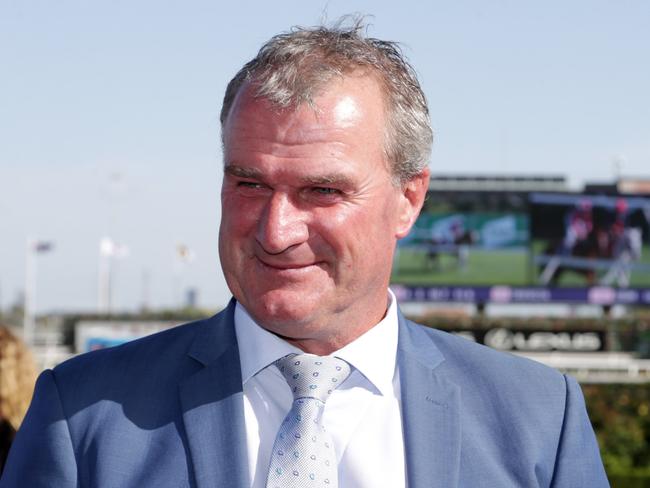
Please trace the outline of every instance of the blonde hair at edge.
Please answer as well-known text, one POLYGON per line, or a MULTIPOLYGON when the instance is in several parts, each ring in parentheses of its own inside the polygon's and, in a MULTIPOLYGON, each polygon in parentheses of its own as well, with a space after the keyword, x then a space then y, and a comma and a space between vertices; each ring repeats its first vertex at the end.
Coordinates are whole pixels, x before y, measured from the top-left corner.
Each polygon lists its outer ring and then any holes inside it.
POLYGON ((0 326, 0 419, 7 420, 16 431, 24 417, 32 397, 36 374, 36 367, 31 353, 21 340, 16 337, 4 326, 0 326))

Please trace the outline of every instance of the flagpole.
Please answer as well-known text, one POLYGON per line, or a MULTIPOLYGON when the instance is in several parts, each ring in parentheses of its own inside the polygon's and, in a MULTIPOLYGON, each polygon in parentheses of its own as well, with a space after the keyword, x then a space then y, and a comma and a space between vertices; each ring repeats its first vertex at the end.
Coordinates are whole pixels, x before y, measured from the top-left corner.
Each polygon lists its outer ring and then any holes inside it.
POLYGON ((106 277, 105 275, 106 283, 106 312, 109 316, 112 314, 113 304, 113 259, 115 258, 111 255, 106 257, 106 277))
POLYGON ((112 240, 107 237, 101 238, 99 249, 99 262, 98 285, 98 309, 99 313, 111 315, 111 273, 111 261, 114 250, 114 245, 112 240))
POLYGON ((29 237, 26 242, 25 269, 24 309, 23 312, 23 340, 29 346, 33 345, 35 324, 34 317, 35 300, 36 266, 34 247, 37 243, 29 237))
POLYGON ((182 309, 181 279, 181 266, 179 258, 177 254, 173 257, 172 268, 172 308, 182 309))
POLYGON ((185 304, 184 295, 183 297, 184 275, 186 274, 187 266, 195 260, 195 253, 186 244, 177 244, 176 249, 175 258, 173 264, 173 291, 174 301, 177 301, 179 309, 184 308, 185 304))
POLYGON ((98 273, 98 313, 103 314, 108 313, 108 268, 108 257, 101 254, 100 250, 98 273))
POLYGON ((117 264, 117 260, 127 257, 129 252, 128 247, 114 241, 109 237, 105 237, 100 240, 99 251, 98 293, 98 309, 100 313, 104 313, 110 315, 113 311, 113 287, 115 268, 117 264))

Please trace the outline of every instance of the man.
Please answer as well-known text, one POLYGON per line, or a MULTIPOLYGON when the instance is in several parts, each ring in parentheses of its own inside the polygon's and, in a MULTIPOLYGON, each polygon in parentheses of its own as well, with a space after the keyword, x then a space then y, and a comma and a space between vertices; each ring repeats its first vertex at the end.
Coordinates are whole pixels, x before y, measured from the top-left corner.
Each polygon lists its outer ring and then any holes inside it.
POLYGON ((350 28, 298 30, 272 38, 229 84, 222 112, 224 175, 219 246, 222 266, 234 299, 221 314, 118 347, 81 356, 41 375, 27 420, 19 433, 1 486, 58 487, 286 487, 304 475, 301 486, 377 487, 534 486, 598 487, 608 486, 577 383, 541 365, 496 352, 441 332, 424 329, 403 319, 388 286, 395 241, 406 235, 416 218, 428 187, 427 161, 432 138, 425 99, 414 74, 393 44, 363 37, 360 25, 350 28), (317 365, 326 362, 333 386, 319 399, 298 396, 293 380, 308 375, 308 388, 319 389, 318 372, 284 370, 308 361, 317 365), (318 427, 311 440, 318 443, 318 454, 304 453, 294 446, 311 439, 295 426, 313 421, 318 427), (330 449, 320 471, 303 471, 304 463, 318 464, 324 448, 330 449), (304 405, 315 405, 316 414, 305 423, 304 405))

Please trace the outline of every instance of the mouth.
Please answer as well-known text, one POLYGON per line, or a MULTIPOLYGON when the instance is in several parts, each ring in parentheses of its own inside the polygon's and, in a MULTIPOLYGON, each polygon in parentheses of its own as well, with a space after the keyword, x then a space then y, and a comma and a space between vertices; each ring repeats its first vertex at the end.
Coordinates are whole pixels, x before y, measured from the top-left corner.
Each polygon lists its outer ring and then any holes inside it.
POLYGON ((281 272, 286 271, 286 272, 299 271, 307 270, 315 267, 319 267, 322 263, 318 262, 300 263, 293 263, 289 262, 285 263, 281 262, 271 262, 267 260, 262 259, 256 255, 257 262, 264 268, 275 271, 281 272))

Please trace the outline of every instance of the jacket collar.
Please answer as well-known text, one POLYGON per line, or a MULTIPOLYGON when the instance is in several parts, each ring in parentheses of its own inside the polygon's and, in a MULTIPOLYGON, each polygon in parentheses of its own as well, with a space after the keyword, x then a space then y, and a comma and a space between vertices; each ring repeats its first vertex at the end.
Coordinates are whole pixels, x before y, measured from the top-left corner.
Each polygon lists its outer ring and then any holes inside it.
POLYGON ((179 392, 184 426, 188 441, 188 454, 191 459, 197 488, 212 488, 216 486, 226 486, 234 488, 243 488, 250 486, 246 445, 246 437, 240 364, 233 319, 234 299, 224 311, 202 323, 188 352, 190 357, 199 362, 203 367, 180 383, 179 392))
POLYGON ((206 366, 218 359, 223 355, 228 353, 232 348, 237 348, 237 342, 234 324, 234 313, 236 302, 234 297, 223 311, 202 323, 188 351, 188 355, 203 365, 206 366))
POLYGON ((428 488, 432 486, 449 487, 457 487, 459 477, 461 429, 460 424, 460 387, 445 378, 444 371, 444 356, 435 344, 432 337, 424 331, 422 327, 407 320, 399 313, 399 333, 398 360, 401 389, 401 406, 407 476, 409 488, 428 488))
MULTIPOLYGON (((245 487, 250 485, 248 469, 240 362, 234 326, 235 301, 231 300, 227 308, 201 326, 188 352, 189 356, 204 366, 180 385, 180 396, 190 455, 198 488, 210 488, 214 486, 245 487)), ((398 311, 399 330, 398 361, 401 389, 402 419, 408 488, 453 487, 458 486, 460 457, 460 388, 444 377, 444 357, 430 336, 420 326, 409 321, 398 311)))

